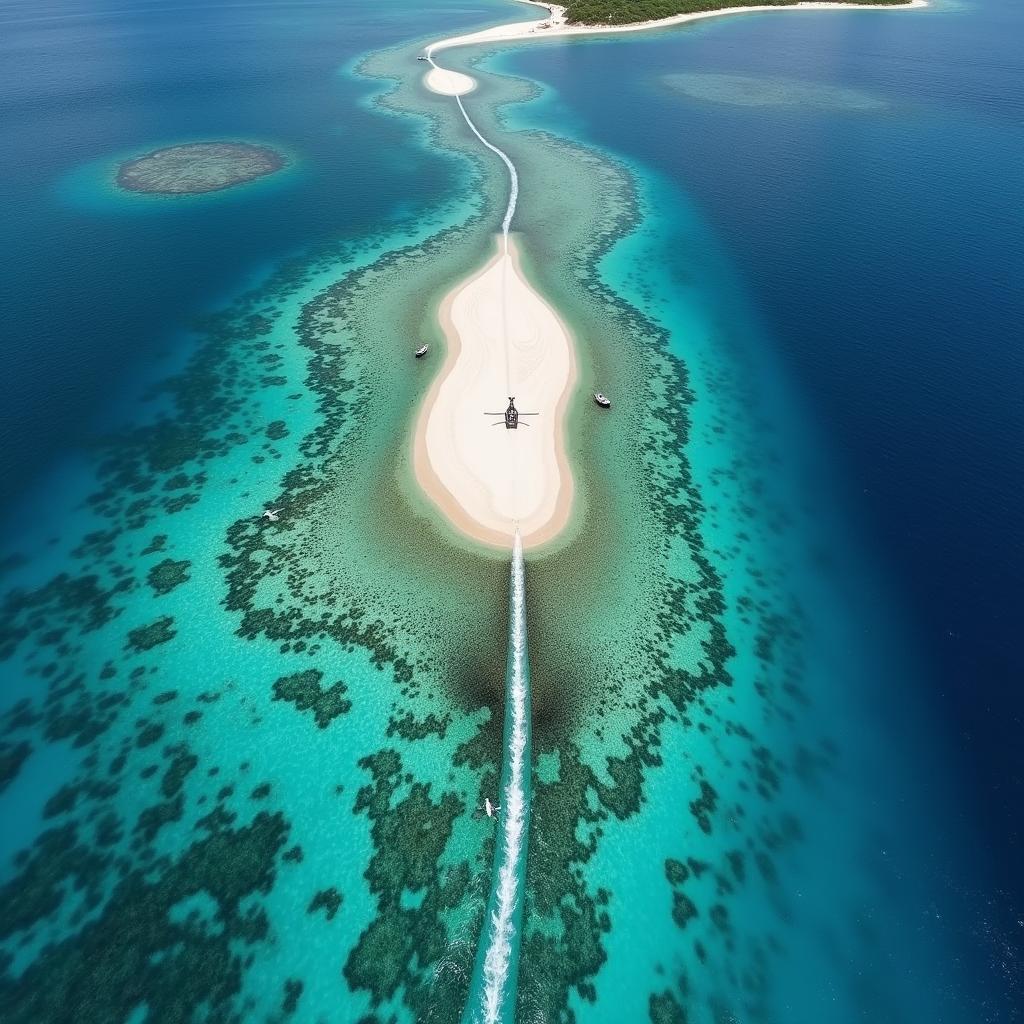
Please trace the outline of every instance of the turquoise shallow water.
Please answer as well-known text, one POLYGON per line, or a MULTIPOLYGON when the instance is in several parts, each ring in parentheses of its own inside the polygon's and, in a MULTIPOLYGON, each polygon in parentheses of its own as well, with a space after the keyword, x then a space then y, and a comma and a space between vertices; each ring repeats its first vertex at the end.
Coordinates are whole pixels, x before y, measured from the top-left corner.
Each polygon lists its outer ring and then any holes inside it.
MULTIPOLYGON (((410 486, 406 437, 429 374, 402 373, 413 339, 437 340, 432 313, 441 294, 479 262, 504 209, 504 169, 482 158, 451 105, 416 87, 411 56, 418 40, 506 15, 505 5, 423 11, 392 4, 386 19, 325 4, 100 8, 59 5, 5 10, 4 121, 14 202, 5 206, 3 306, 10 327, 5 477, 20 525, 6 534, 1 621, 3 842, 0 1005, 10 1020, 188 1020, 456 1020, 462 1012, 490 890, 495 828, 476 809, 500 784, 508 565, 455 543, 410 486), (217 198, 119 203, 101 173, 113 158, 179 139, 222 136, 277 144, 296 159, 288 174, 217 198), (262 507, 284 508, 279 524, 260 521, 262 507)), ((1011 471, 1013 350, 989 346, 984 373, 966 354, 1013 324, 1014 179, 1009 139, 1018 102, 1004 5, 927 15, 749 17, 657 37, 523 48, 485 59, 472 115, 518 162, 527 201, 516 216, 531 275, 579 334, 582 393, 601 386, 616 398, 616 417, 595 424, 583 399, 569 413, 582 512, 570 542, 531 558, 529 599, 534 693, 534 787, 519 975, 518 1020, 1013 1020, 1017 968, 1013 757, 999 723, 973 710, 972 728, 991 738, 985 759, 948 724, 961 671, 988 672, 987 706, 1013 722, 1011 644, 957 597, 955 626, 969 638, 943 673, 927 589, 950 560, 956 594, 1002 596, 994 564, 1015 559, 1013 540, 963 554, 917 506, 896 477, 934 462, 962 483, 941 505, 956 522, 1006 528, 998 503, 982 517, 979 468, 1011 471), (909 156, 973 191, 972 203, 913 203, 898 167, 909 156), (942 435, 944 462, 908 423, 935 424, 932 398, 952 394, 987 428, 942 435), (939 74, 953 41, 971 55, 947 81, 939 74), (897 304, 877 282, 896 265, 907 287, 897 304), (954 213, 962 246, 941 245, 954 213)))

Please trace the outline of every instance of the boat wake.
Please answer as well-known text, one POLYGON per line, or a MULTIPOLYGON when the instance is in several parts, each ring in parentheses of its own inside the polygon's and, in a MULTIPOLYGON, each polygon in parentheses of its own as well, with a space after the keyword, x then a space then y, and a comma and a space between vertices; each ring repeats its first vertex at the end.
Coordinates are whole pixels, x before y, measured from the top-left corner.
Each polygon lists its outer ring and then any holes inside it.
POLYGON ((515 1008, 530 802, 530 682, 528 660, 525 601, 525 570, 521 537, 517 531, 515 535, 510 580, 509 643, 506 671, 506 695, 504 745, 499 822, 501 833, 495 856, 492 889, 467 1002, 462 1019, 463 1024, 494 1024, 513 1020, 515 1008))
MULTIPOLYGON (((510 191, 507 207, 502 223, 502 231, 505 255, 508 255, 508 236, 512 219, 514 215, 518 199, 519 187, 518 174, 515 166, 506 153, 486 139, 469 116, 461 97, 458 93, 454 96, 462 116, 473 133, 486 148, 496 154, 504 163, 509 172, 510 178, 510 191)), ((434 70, 443 71, 435 62, 431 53, 432 47, 428 47, 426 51, 426 60, 434 70)))

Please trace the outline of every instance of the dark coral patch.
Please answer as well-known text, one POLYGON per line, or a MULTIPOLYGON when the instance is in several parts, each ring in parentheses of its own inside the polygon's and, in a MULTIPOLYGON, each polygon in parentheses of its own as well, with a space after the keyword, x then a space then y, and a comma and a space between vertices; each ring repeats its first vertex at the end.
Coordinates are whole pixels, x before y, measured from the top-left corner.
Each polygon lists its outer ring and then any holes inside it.
POLYGON ((165 729, 163 725, 158 723, 154 723, 143 720, 139 723, 140 729, 136 739, 136 746, 141 749, 152 745, 161 739, 164 734, 165 729))
POLYGON ((324 673, 314 668, 293 675, 279 678, 273 685, 274 700, 280 700, 292 703, 300 711, 312 711, 317 725, 322 729, 327 728, 334 719, 348 712, 351 708, 351 702, 344 697, 347 690, 345 684, 339 681, 326 688, 319 685, 324 673))
POLYGON ((342 904, 342 894, 334 887, 318 891, 315 895, 307 908, 307 913, 312 914, 320 910, 324 911, 327 920, 333 920, 342 904))
POLYGON ((165 548, 168 537, 166 534, 156 534, 148 545, 139 552, 143 555, 162 552, 165 548))
POLYGON ((144 652, 169 641, 175 636, 176 632, 173 628, 174 619, 170 616, 162 616, 152 623, 132 630, 128 632, 126 647, 137 652, 144 652))
POLYGON ((700 797, 690 802, 689 807, 701 830, 706 834, 710 834, 712 830, 711 817, 717 805, 717 794, 714 788, 706 780, 701 779, 699 783, 700 789, 700 797))
POLYGON ((161 791, 165 797, 171 798, 178 794, 188 776, 198 766, 198 758, 183 745, 174 749, 170 762, 161 781, 161 791))
POLYGON ((304 983, 298 979, 286 979, 284 987, 284 997, 282 1003, 282 1013, 289 1016, 295 1013, 298 1006, 299 1000, 304 989, 304 983))
POLYGON ((408 741, 423 739, 430 734, 435 734, 439 739, 443 740, 451 723, 451 715, 446 715, 439 717, 432 712, 419 721, 412 713, 408 712, 391 718, 385 734, 390 737, 396 734, 408 741))
POLYGON ((45 803, 43 817, 47 819, 71 812, 74 808, 80 792, 80 787, 73 785, 64 785, 45 803))
POLYGON ((682 892, 677 891, 673 893, 672 912, 672 919, 679 928, 685 928, 690 921, 698 915, 698 910, 693 901, 682 892))
POLYGON ((686 865, 680 861, 670 858, 665 861, 665 871, 666 877, 670 883, 674 886, 682 885, 689 877, 689 870, 686 865))
POLYGON ((167 558, 150 568, 147 577, 147 582, 158 596, 162 596, 170 592, 190 578, 188 571, 191 564, 188 560, 175 560, 167 558))
POLYGON ((0 794, 12 783, 19 773, 23 764, 30 754, 32 749, 30 744, 26 741, 15 743, 4 743, 0 748, 0 794))
POLYGON ((683 1007, 669 990, 659 994, 652 994, 649 999, 649 1016, 652 1024, 687 1024, 688 1019, 683 1007))

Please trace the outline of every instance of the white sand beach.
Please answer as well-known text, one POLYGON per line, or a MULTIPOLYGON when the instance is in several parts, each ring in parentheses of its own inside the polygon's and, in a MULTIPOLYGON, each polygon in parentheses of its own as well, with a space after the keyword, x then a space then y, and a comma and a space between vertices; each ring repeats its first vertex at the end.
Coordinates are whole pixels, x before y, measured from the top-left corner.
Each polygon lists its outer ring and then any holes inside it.
POLYGON ((499 235, 497 254, 478 272, 458 285, 445 299, 438 314, 449 345, 446 361, 421 410, 415 437, 415 476, 424 490, 460 531, 479 541, 508 549, 517 523, 525 544, 532 547, 554 537, 567 523, 572 505, 573 481, 564 450, 564 422, 569 394, 576 377, 574 350, 567 327, 522 275, 514 238, 506 255, 499 235), (518 410, 538 414, 522 419, 518 430, 506 430, 502 417, 510 395, 515 397, 518 410))

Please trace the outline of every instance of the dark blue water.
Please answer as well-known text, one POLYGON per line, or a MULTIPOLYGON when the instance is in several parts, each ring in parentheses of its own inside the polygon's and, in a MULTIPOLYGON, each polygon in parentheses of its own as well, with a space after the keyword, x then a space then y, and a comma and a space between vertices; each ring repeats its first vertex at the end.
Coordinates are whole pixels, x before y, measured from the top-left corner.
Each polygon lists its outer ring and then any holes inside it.
POLYGON ((102 423, 101 414, 130 382, 134 369, 147 373, 158 353, 174 350, 195 313, 212 307, 266 265, 320 241, 357 237, 434 203, 452 177, 450 161, 407 145, 414 126, 373 112, 363 102, 373 85, 339 73, 366 53, 433 31, 440 22, 455 28, 487 18, 489 5, 433 4, 430 10, 399 2, 361 15, 332 2, 180 3, 61 0, 41 4, 22 0, 0 10, 0 236, 3 247, 0 304, 6 370, 0 381, 0 471, 8 498, 102 423), (274 184, 199 202, 125 203, 122 211, 103 193, 101 163, 171 143, 224 138, 262 141, 296 155, 297 167, 274 184))
POLYGON ((924 669, 915 684, 945 731, 965 800, 951 796, 945 829, 975 843, 975 901, 999 926, 1012 970, 1024 897, 1020 811, 1024 801, 1024 766, 1019 739, 1024 716, 1024 651, 1019 638, 1024 551, 1021 535, 1024 465, 1024 353, 1020 345, 1024 301, 1024 171, 1020 146, 1024 127, 1024 13, 1010 0, 990 0, 976 5, 900 14, 753 15, 713 21, 658 36, 524 48, 502 58, 501 67, 550 85, 549 122, 573 123, 574 134, 672 180, 699 206, 726 249, 785 371, 834 463, 845 509, 875 550, 909 622, 924 669), (666 85, 663 75, 709 73, 850 89, 872 101, 868 109, 845 109, 828 100, 755 106, 694 97, 666 85), (635 73, 609 75, 612 59, 635 73))

